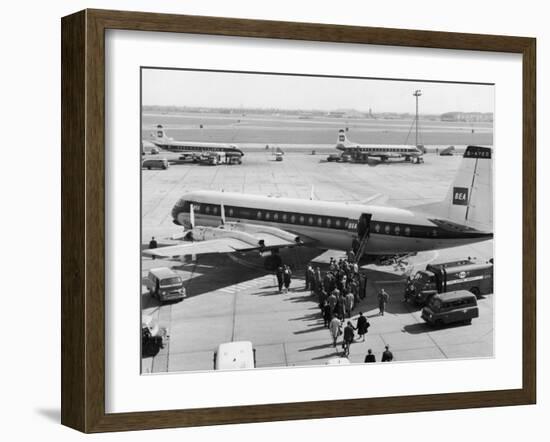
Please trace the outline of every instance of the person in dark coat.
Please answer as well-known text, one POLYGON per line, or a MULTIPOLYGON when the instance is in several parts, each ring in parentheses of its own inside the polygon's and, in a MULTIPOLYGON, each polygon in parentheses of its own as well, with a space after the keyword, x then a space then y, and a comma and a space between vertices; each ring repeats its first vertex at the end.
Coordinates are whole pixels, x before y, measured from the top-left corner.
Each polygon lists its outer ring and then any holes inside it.
POLYGON ((359 317, 357 318, 356 327, 358 334, 362 338, 363 342, 370 326, 370 324, 365 316, 364 316, 362 312, 359 312, 359 317))
POLYGON ((284 273, 282 265, 276 268, 276 274, 278 285, 278 290, 280 294, 282 292, 283 284, 283 275, 284 273))
POLYGON ((283 273, 283 279, 285 291, 285 293, 287 293, 289 289, 289 287, 291 283, 291 279, 292 273, 290 267, 287 265, 285 265, 283 273))
POLYGON ((322 312, 323 316, 324 324, 325 327, 329 327, 330 323, 332 319, 332 309, 326 300, 323 305, 323 309, 322 312))
POLYGON ((382 355, 382 362, 391 362, 393 359, 393 355, 391 351, 389 349, 389 345, 385 345, 385 350, 382 355))
MULTIPOLYGON (((149 249, 156 249, 158 246, 158 244, 155 238, 156 237, 152 237, 151 241, 149 243, 149 249)), ((155 255, 152 255, 152 259, 154 260, 156 258, 155 255)))
POLYGON ((372 363, 376 362, 376 359, 374 354, 372 354, 372 349, 368 349, 368 352, 365 358, 364 362, 367 363, 372 363))
POLYGON ((354 339, 354 334, 355 326, 354 328, 351 322, 352 321, 348 321, 343 333, 343 342, 344 356, 348 356, 350 351, 350 347, 354 339))

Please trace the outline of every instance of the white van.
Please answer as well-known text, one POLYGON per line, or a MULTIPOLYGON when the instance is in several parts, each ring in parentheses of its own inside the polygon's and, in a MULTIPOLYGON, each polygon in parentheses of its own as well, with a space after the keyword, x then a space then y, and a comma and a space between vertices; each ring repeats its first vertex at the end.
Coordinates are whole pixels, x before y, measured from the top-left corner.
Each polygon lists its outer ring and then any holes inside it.
POLYGON ((186 297, 186 291, 183 285, 183 278, 178 274, 169 268, 166 267, 152 268, 148 273, 145 284, 151 296, 156 297, 160 302, 173 301, 180 301, 186 297))
POLYGON ((255 350, 250 341, 239 341, 235 342, 223 343, 218 346, 218 350, 214 354, 214 370, 234 370, 255 368, 256 363, 255 358, 255 350))

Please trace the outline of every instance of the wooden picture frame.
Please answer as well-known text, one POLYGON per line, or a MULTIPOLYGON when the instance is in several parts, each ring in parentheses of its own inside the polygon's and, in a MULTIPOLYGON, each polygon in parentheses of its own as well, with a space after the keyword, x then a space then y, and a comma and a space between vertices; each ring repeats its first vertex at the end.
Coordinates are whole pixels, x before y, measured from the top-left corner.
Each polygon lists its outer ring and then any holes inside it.
POLYGON ((85 10, 62 18, 62 349, 62 424, 86 432, 99 432, 316 418, 530 404, 536 401, 536 60, 536 42, 533 38, 315 24, 99 10, 85 10), (105 33, 107 29, 150 31, 297 40, 499 52, 522 54, 523 72, 523 325, 523 387, 513 390, 483 391, 427 395, 339 400, 214 408, 109 414, 105 412, 105 177, 105 33))

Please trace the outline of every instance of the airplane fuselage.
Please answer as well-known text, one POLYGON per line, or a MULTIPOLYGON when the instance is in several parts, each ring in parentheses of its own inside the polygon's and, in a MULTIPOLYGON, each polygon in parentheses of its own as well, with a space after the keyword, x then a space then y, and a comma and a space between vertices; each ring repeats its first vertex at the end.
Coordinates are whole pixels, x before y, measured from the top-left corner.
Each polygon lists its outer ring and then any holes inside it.
POLYGON ((372 157, 387 158, 391 158, 418 157, 423 155, 423 152, 419 149, 413 146, 401 145, 390 146, 382 145, 337 145, 337 149, 350 154, 365 154, 372 157))
POLYGON ((156 140, 150 140, 154 145, 164 150, 177 153, 198 153, 217 152, 232 153, 243 157, 244 153, 234 145, 222 143, 220 143, 185 142, 175 141, 168 139, 158 139, 156 140))
POLYGON ((190 205, 193 204, 195 224, 214 227, 219 226, 221 221, 221 208, 223 204, 226 221, 272 226, 300 236, 303 241, 320 248, 344 250, 349 250, 354 237, 361 237, 368 226, 369 236, 366 253, 373 255, 407 253, 458 246, 490 239, 492 234, 451 223, 409 210, 379 206, 311 200, 270 197, 237 193, 210 191, 197 191, 187 193, 176 204, 172 210, 173 221, 177 224, 189 227, 190 205))

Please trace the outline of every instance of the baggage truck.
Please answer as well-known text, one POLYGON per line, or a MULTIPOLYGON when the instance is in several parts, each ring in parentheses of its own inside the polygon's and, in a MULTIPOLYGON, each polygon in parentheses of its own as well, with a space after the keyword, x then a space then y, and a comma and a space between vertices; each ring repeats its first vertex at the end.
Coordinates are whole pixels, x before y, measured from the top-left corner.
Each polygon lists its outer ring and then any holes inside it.
POLYGON ((408 300, 412 299, 417 305, 426 305, 435 294, 461 290, 465 290, 469 291, 478 297, 493 292, 493 264, 490 262, 480 264, 466 260, 451 263, 433 264, 427 265, 426 269, 417 272, 414 277, 410 278, 405 289, 405 299, 408 300))

